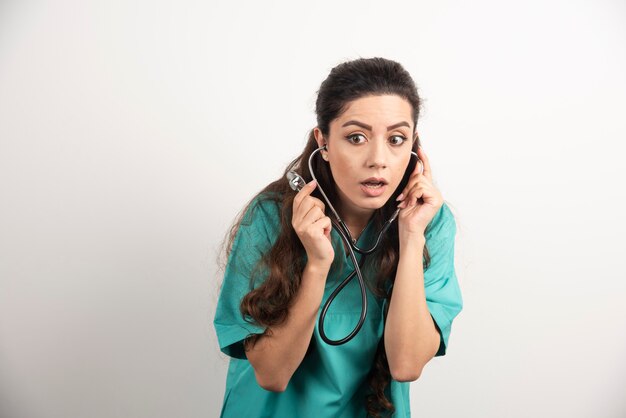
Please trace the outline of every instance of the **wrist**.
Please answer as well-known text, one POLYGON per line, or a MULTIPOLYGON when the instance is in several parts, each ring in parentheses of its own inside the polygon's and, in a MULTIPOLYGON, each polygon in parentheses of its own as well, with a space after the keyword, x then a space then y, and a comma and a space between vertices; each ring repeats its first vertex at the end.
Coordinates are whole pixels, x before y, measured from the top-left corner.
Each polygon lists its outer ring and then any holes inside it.
POLYGON ((426 243, 426 239, 424 233, 413 233, 409 234, 401 234, 399 238, 399 245, 401 253, 407 251, 413 252, 418 251, 423 251, 426 243))
POLYGON ((316 261, 308 260, 305 266, 304 270, 304 274, 310 275, 315 277, 319 277, 325 279, 330 269, 332 262, 316 261))

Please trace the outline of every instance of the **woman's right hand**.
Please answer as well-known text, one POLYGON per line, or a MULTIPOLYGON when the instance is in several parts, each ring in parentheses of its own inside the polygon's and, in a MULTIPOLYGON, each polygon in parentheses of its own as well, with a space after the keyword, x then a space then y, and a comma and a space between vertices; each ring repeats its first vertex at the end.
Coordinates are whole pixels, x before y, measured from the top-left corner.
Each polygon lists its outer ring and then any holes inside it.
POLYGON ((296 195, 293 201, 292 221, 292 225, 295 231, 302 243, 306 251, 308 259, 308 263, 312 263, 329 268, 334 258, 334 250, 331 243, 330 234, 332 226, 330 218, 324 214, 325 206, 321 200, 310 195, 318 184, 313 180, 305 185, 296 195))

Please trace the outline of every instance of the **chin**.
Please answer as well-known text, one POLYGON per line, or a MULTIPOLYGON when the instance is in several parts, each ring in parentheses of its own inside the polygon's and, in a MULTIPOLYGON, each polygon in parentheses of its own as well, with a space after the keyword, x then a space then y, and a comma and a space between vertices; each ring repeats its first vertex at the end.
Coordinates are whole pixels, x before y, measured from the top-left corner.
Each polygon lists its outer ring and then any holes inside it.
MULTIPOLYGON (((373 211, 382 208, 389 200, 393 195, 393 193, 389 193, 389 190, 379 196, 374 197, 372 196, 364 196, 360 191, 356 191, 351 190, 351 193, 347 194, 343 193, 340 193, 341 198, 349 203, 351 207, 357 210, 369 211, 373 211)), ((395 187, 393 190, 395 191, 395 187)))
POLYGON ((374 210, 382 208, 388 201, 391 196, 381 196, 374 198, 361 198, 356 201, 353 200, 353 204, 358 207, 365 209, 374 210))

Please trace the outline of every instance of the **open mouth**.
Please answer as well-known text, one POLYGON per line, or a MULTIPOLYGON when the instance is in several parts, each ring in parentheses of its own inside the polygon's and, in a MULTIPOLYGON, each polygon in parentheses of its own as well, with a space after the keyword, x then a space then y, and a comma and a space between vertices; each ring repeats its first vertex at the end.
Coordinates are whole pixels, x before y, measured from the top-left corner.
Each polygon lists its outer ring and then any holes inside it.
POLYGON ((360 183, 364 186, 371 189, 376 189, 381 187, 385 185, 387 185, 387 181, 383 178, 382 178, 371 177, 360 183))
POLYGON ((371 177, 360 183, 361 185, 361 189, 366 196, 371 197, 378 197, 382 195, 386 190, 387 182, 384 178, 371 177))
POLYGON ((376 189, 381 187, 385 185, 385 183, 383 182, 363 182, 361 184, 368 188, 372 189, 376 189))

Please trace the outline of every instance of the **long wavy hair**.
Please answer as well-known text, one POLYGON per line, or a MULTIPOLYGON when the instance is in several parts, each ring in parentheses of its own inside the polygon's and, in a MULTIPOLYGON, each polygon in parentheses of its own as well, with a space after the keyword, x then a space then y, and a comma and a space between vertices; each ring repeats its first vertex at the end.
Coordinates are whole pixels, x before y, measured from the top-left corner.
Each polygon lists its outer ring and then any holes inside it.
MULTIPOLYGON (((318 147, 312 128, 303 152, 287 166, 282 176, 268 185, 252 198, 237 217, 226 238, 225 253, 227 259, 242 219, 255 199, 259 197, 275 201, 280 209, 280 230, 277 238, 270 250, 259 260, 266 274, 263 282, 243 297, 240 306, 241 315, 246 319, 268 328, 264 334, 252 334, 244 342, 245 349, 249 350, 262 335, 271 336, 270 327, 281 324, 286 320, 289 308, 300 286, 305 263, 305 250, 292 226, 292 204, 296 193, 291 189, 285 176, 288 171, 295 170, 308 182, 312 180, 308 165, 308 158, 318 147)), ((342 63, 333 68, 318 90, 316 104, 317 125, 325 137, 329 137, 330 123, 344 112, 351 101, 367 96, 384 95, 396 95, 408 101, 412 108, 412 117, 415 128, 420 113, 421 101, 415 84, 409 73, 397 62, 378 57, 368 59, 362 58, 342 63)), ((377 297, 387 299, 389 307, 399 256, 398 227, 395 221, 380 243, 377 251, 368 260, 368 271, 374 272, 376 276, 370 289, 377 297)), ((385 393, 391 379, 383 338, 381 338, 368 378, 370 392, 366 397, 365 407, 369 415, 377 417, 395 412, 395 407, 385 393)), ((379 229, 396 209, 396 197, 406 185, 416 163, 412 157, 409 168, 396 191, 384 206, 373 213, 373 222, 379 229)), ((312 164, 318 181, 332 202, 337 202, 338 196, 334 180, 328 164, 320 163, 318 158, 314 158, 312 164)), ((430 257, 425 246, 423 263, 425 269, 429 265, 430 257)), ((337 268, 342 257, 336 257, 331 268, 337 268)), ((419 137, 413 144, 413 151, 417 152, 419 137)), ((321 199, 318 189, 311 194, 321 199)), ((326 215, 333 217, 326 206, 326 215)), ((388 315, 385 309, 384 318, 388 315)))

